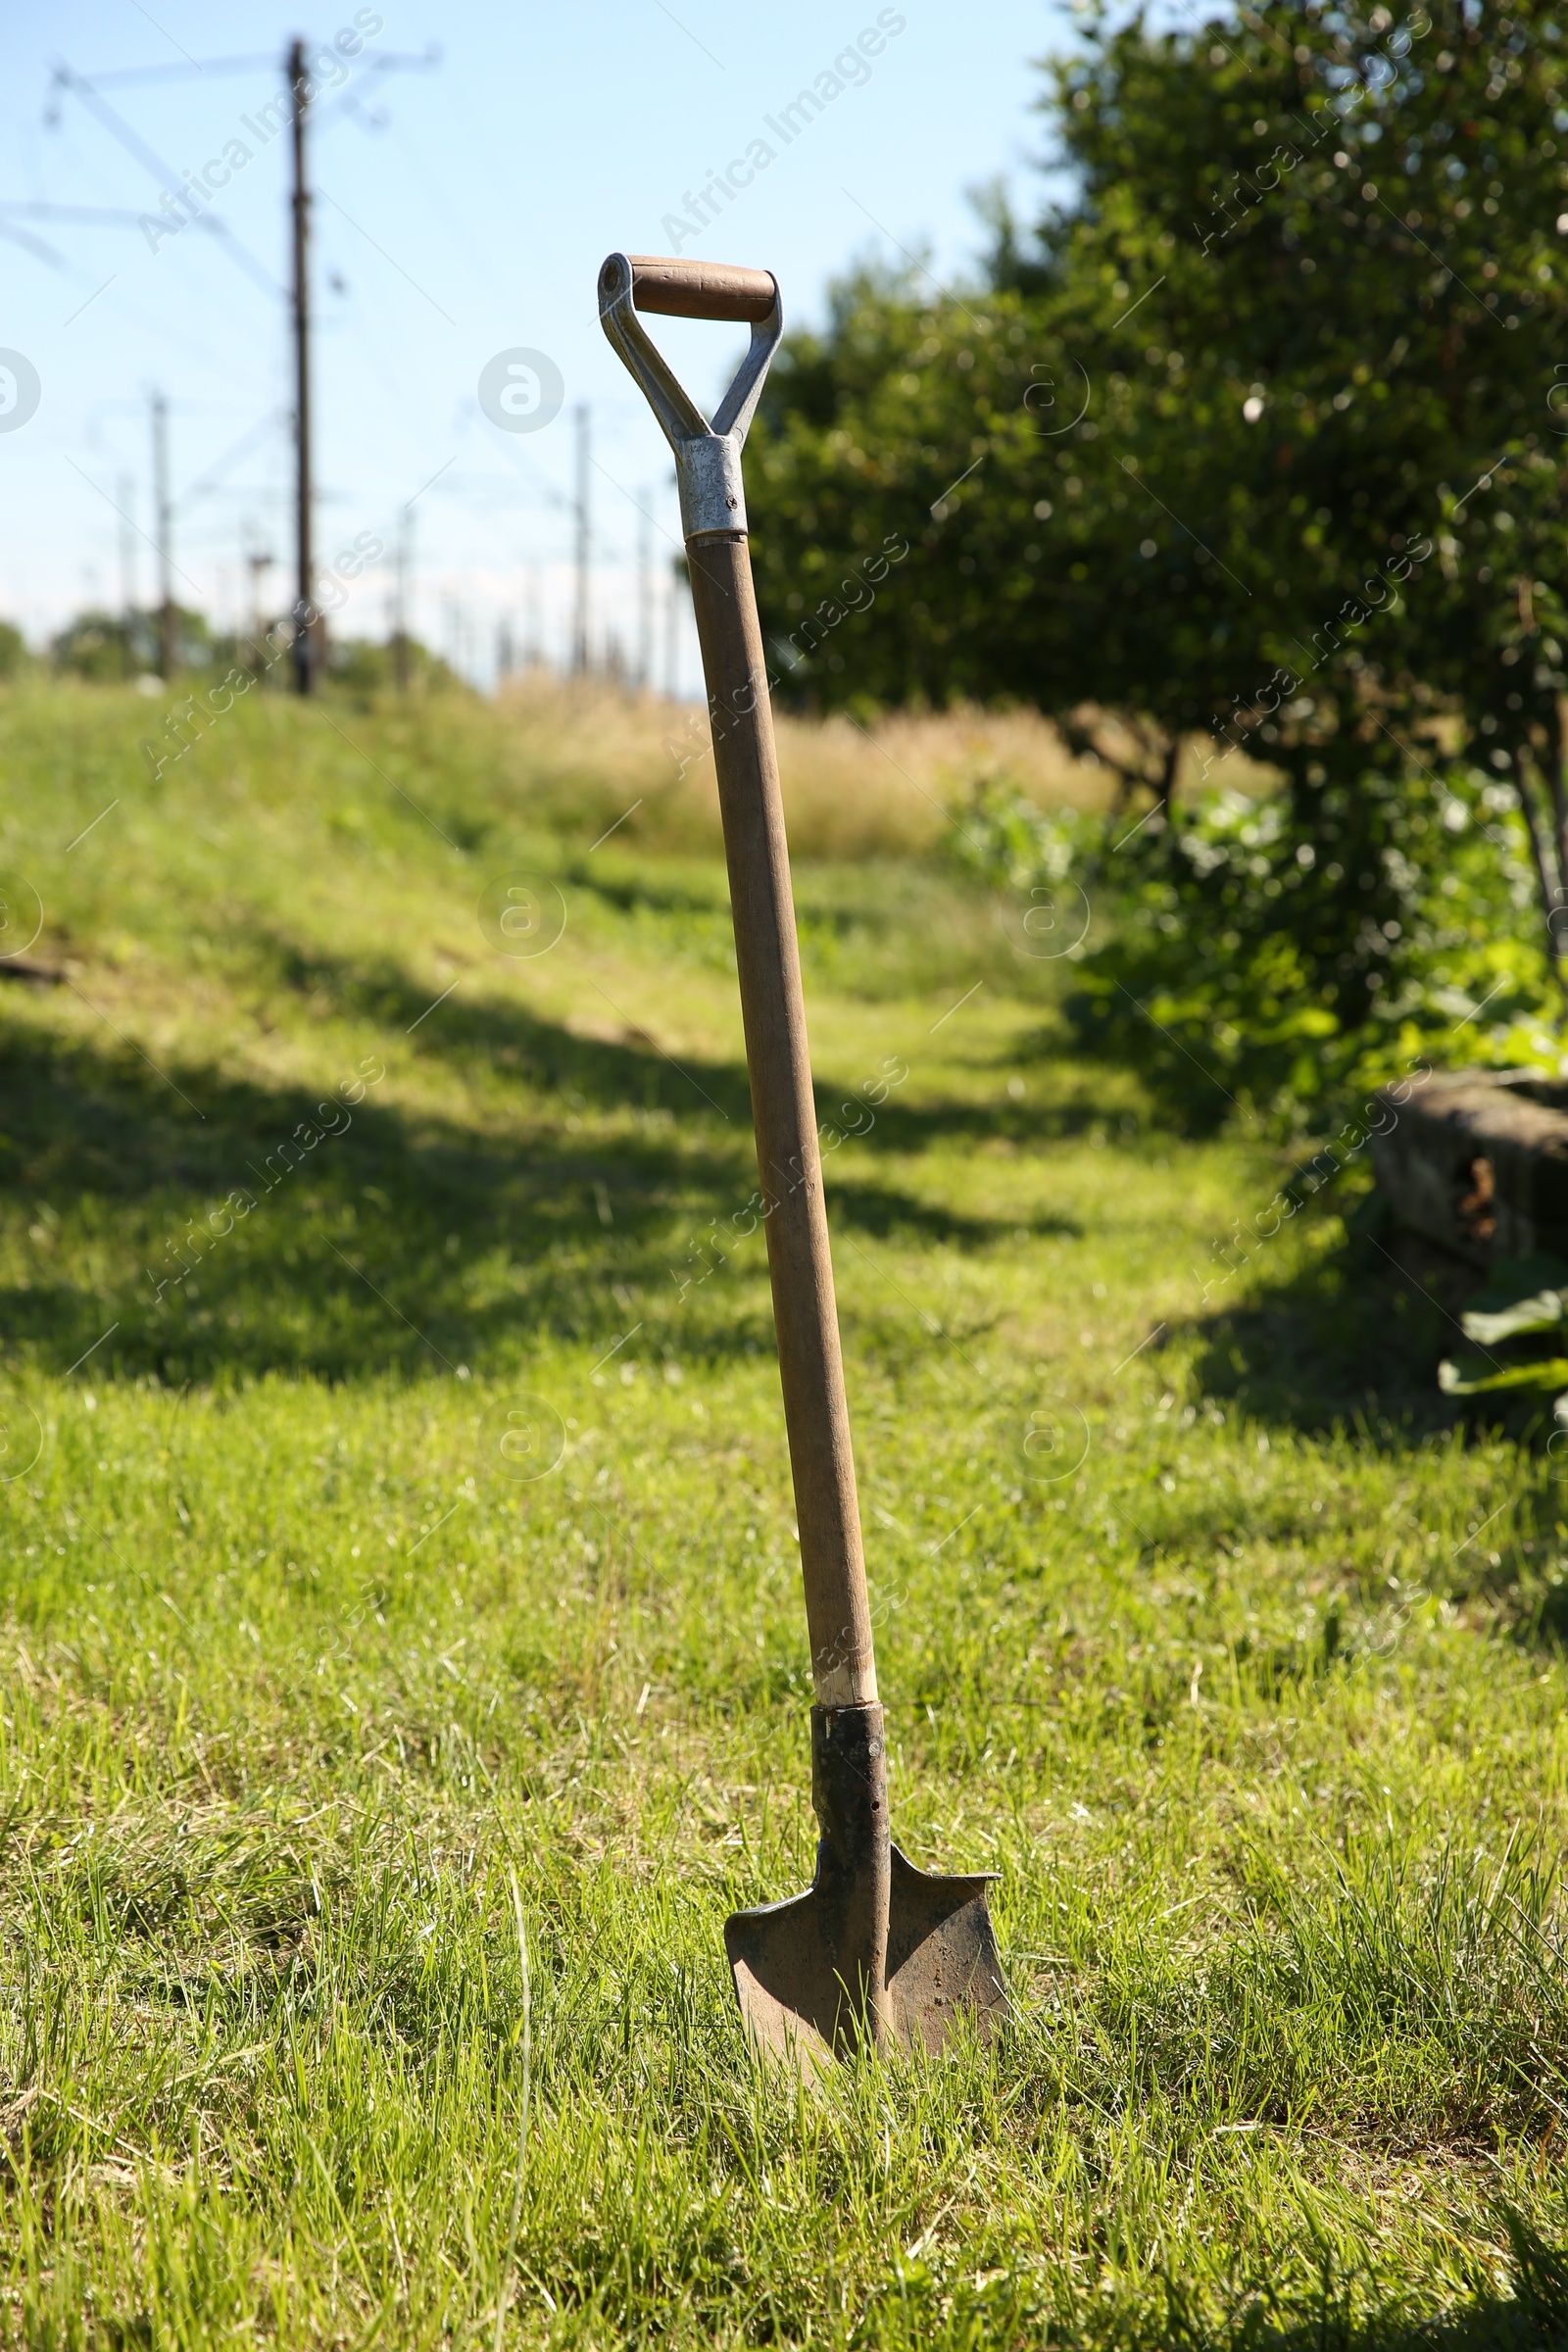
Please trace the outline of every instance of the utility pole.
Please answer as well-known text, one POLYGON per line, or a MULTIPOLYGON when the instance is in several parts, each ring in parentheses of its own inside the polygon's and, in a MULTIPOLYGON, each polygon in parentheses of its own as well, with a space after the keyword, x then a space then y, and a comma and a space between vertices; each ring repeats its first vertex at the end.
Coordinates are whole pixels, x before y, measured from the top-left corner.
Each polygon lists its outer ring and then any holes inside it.
POLYGON ((118 485, 118 505, 120 513, 119 555, 121 614, 126 633, 128 650, 135 610, 134 524, 133 520, 134 483, 132 475, 121 474, 118 485))
POLYGON ((525 666, 530 670, 543 664, 544 659, 542 602, 539 568, 536 564, 529 564, 526 577, 526 628, 524 658, 525 666))
POLYGON ((245 560, 250 573, 250 620, 254 671, 260 674, 264 666, 262 648, 263 633, 262 584, 265 574, 271 566, 274 558, 252 544, 245 560))
POLYGON ((409 633, 414 615, 414 507, 410 503, 402 513, 402 526, 397 533, 397 629, 393 638, 393 669, 397 674, 397 692, 407 694, 414 664, 409 647, 409 633))
POLYGON ((306 177, 306 122, 309 88, 304 43, 297 39, 290 46, 286 66, 291 101, 293 176, 293 278, 292 301, 295 347, 296 525, 296 591, 293 653, 296 691, 304 697, 314 693, 323 663, 325 616, 314 612, 313 506, 309 282, 309 196, 306 177))
POLYGON ((576 583, 572 663, 573 673, 585 676, 589 667, 589 578, 590 557, 589 486, 590 446, 590 411, 588 402, 581 402, 576 408, 576 452, 575 549, 576 583))
POLYGON ((665 697, 672 702, 677 696, 677 631, 679 614, 680 577, 676 562, 672 558, 665 605, 663 661, 665 697))
POLYGON ((652 546, 651 490, 645 489, 640 500, 638 551, 638 647, 635 684, 642 693, 651 692, 653 680, 654 590, 652 546))
POLYGON ((156 536, 159 572, 159 674, 167 681, 173 677, 177 663, 177 617, 172 594, 172 509, 169 474, 168 401, 161 391, 150 396, 156 536))

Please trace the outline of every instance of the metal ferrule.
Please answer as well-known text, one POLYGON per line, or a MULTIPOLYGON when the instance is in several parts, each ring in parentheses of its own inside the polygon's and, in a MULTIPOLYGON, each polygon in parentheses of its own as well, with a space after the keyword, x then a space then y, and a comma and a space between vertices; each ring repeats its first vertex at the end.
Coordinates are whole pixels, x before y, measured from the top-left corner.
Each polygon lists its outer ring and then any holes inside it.
POLYGON ((688 542, 706 535, 747 531, 740 436, 710 434, 673 442, 683 537, 688 542))

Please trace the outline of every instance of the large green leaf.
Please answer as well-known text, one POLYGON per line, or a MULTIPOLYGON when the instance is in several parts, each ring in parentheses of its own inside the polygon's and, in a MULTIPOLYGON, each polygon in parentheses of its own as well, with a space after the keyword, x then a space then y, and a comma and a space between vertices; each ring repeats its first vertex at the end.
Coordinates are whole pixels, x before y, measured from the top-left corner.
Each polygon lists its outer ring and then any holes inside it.
POLYGON ((1464 1335, 1484 1348, 1490 1348, 1511 1339, 1552 1329, 1563 1322, 1565 1314, 1564 1293, 1550 1288, 1520 1299, 1497 1312, 1468 1311, 1461 1316, 1464 1335))
POLYGON ((1568 1390, 1568 1358, 1554 1357, 1504 1367, 1483 1367, 1444 1360, 1438 1368, 1439 1388, 1446 1395, 1461 1396, 1493 1392, 1524 1389, 1568 1390))

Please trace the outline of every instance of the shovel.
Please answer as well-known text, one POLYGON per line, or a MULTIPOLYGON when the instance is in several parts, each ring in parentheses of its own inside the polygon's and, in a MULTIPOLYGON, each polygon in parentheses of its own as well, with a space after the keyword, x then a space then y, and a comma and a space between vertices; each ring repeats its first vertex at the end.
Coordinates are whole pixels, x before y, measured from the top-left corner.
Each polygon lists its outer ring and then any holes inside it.
POLYGON ((750 565, 740 452, 783 327, 778 286, 770 273, 740 267, 614 254, 600 271, 599 302, 606 334, 648 398, 674 454, 694 607, 704 665, 726 855, 775 1323, 812 1659, 812 1803, 820 1831, 815 1877, 807 1893, 730 1916, 724 1934, 743 2019, 759 2045, 801 2063, 872 2045, 940 2049, 959 2025, 986 2039, 1008 2009, 986 1893, 991 1875, 943 1876, 918 1871, 890 1840, 885 1752, 820 1166, 790 875, 763 651, 750 565), (710 424, 642 329, 638 311, 752 325, 750 348, 710 424))

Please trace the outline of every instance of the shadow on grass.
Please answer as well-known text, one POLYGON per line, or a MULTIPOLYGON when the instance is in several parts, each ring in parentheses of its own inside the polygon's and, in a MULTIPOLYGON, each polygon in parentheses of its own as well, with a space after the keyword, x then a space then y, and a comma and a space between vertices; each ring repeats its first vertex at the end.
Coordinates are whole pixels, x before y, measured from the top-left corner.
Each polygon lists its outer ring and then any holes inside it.
POLYGON ((1236 1402, 1250 1415, 1319 1433, 1338 1425, 1352 1425, 1368 1443, 1401 1446, 1456 1424, 1462 1412, 1438 1390, 1437 1365, 1463 1343, 1458 1317, 1484 1278, 1416 1236, 1393 1231, 1377 1241, 1358 1234, 1237 1306, 1194 1318, 1202 1345, 1196 1371, 1207 1395, 1236 1402))
POLYGON ((952 1244, 977 1250, 1023 1233, 1031 1237, 1080 1238, 1083 1227, 1071 1219, 1046 1215, 1020 1223, 1016 1220, 1002 1222, 964 1215, 877 1184, 836 1179, 830 1163, 826 1175, 828 1213, 834 1231, 852 1229, 878 1239, 908 1238, 931 1244, 952 1244))
MULTIPOLYGON (((425 1051, 456 1066, 482 1059, 493 1101, 495 1072, 517 1083, 514 1103, 485 1126, 396 1107, 370 1086, 339 1133, 283 1151, 327 1122, 317 1094, 180 1064, 162 1073, 129 1052, 18 1036, 0 1042, 0 1082, 12 1112, 0 1143, 0 1213, 9 1209, 10 1245, 0 1307, 14 1358, 63 1373, 88 1357, 93 1377, 154 1375, 167 1382, 245 1379, 272 1369, 344 1377, 516 1363, 543 1339, 610 1342, 634 1321, 694 1356, 750 1353, 770 1341, 760 1238, 742 1261, 753 1280, 692 1288, 711 1223, 745 1207, 757 1182, 745 1070, 708 1062, 677 1065, 629 1024, 622 1039, 586 1038, 508 1004, 452 1001, 430 1017, 425 1051), (662 1120, 623 1118, 612 1134, 581 1133, 572 1111, 670 1113, 662 1120)), ((843 1226, 983 1246, 1013 1229, 949 1214, 890 1188, 834 1174, 831 1214, 843 1226)), ((346 979, 333 995, 385 1030, 406 1031, 427 1005, 397 975, 346 979)), ((288 983, 315 991, 326 975, 301 960, 288 983)), ((941 1106, 916 1116, 925 1141, 944 1124, 941 1106)))
MULTIPOLYGON (((62 1372, 90 1349, 92 1374, 209 1380, 303 1369, 330 1376, 449 1369, 476 1354, 514 1358, 542 1333, 572 1340, 626 1328, 615 1287, 660 1279, 679 1238, 712 1201, 744 1199, 750 1137, 715 1120, 628 1124, 612 1144, 566 1130, 564 1105, 524 1096, 511 1133, 404 1112, 368 1091, 343 1130, 302 1150, 303 1137, 323 1127, 317 1093, 233 1080, 212 1069, 171 1068, 172 1086, 129 1057, 11 1039, 0 1053, 0 1081, 14 1109, 0 1147, 0 1200, 11 1207, 14 1240, 0 1304, 13 1352, 62 1372)), ((627 1102, 657 1105, 680 1080, 662 1064, 625 1053, 627 1102)), ((565 1081, 575 1065, 564 1048, 558 1058, 565 1081)), ((744 1346, 740 1317, 726 1344, 744 1346)))
POLYGON ((1177 2297, 1172 2297, 1174 2327, 1167 2341, 1210 2352, 1560 2352, 1568 2343, 1568 2250, 1547 2243, 1523 2217, 1506 2208, 1497 2217, 1509 2242, 1513 2278, 1511 2293, 1488 2291, 1437 2318, 1416 2319, 1404 2312, 1367 2313, 1352 2285, 1338 2286, 1330 2273, 1315 2308, 1284 2321, 1255 2307, 1222 2334, 1186 2324, 1177 2297))
MULTIPOLYGON (((948 988, 956 998, 981 982, 1037 1004, 1057 1001, 1065 978, 1058 964, 1022 955, 1009 938, 992 894, 960 878, 941 861, 895 858, 879 861, 874 889, 868 889, 864 864, 857 860, 797 858, 793 875, 797 932, 808 998, 817 982, 868 1004, 948 988)), ((611 846, 572 858, 563 870, 561 881, 623 916, 655 918, 677 953, 685 954, 699 938, 710 952, 717 948, 733 972, 729 893, 721 860, 652 857, 611 846)))
POLYGON ((1315 1435, 1348 1427, 1364 1447, 1398 1455, 1450 1432, 1479 1441, 1505 1440, 1515 1446, 1508 1502, 1472 1529, 1469 1538, 1424 1571, 1429 1586, 1451 1599, 1483 1598, 1521 1644, 1568 1653, 1568 1575, 1561 1566, 1563 1521, 1568 1515, 1568 1472, 1548 1393, 1536 1388, 1462 1398, 1445 1396, 1438 1386, 1438 1364, 1465 1348, 1459 1317, 1488 1278, 1421 1238, 1394 1229, 1375 1241, 1361 1234, 1242 1308, 1195 1324, 1202 1343, 1195 1369, 1208 1396, 1232 1400, 1248 1415, 1315 1435))
MULTIPOLYGON (((327 1004, 399 1036, 414 1031, 420 1051, 460 1068, 496 1065, 545 1086, 579 1093, 594 1107, 663 1106, 681 1114, 713 1111, 750 1132, 750 1089, 741 1061, 665 1056, 637 1019, 637 1005, 600 990, 584 971, 580 1006, 609 1035, 587 1036, 533 1017, 516 1001, 484 995, 468 974, 435 1010, 427 987, 390 959, 372 967, 306 950, 291 939, 257 931, 247 935, 247 954, 264 985, 285 990, 309 1005, 327 1004)), ((897 1088, 875 1106, 855 1090, 862 1081, 838 1082, 817 1074, 814 1092, 821 1124, 846 1126, 870 1150, 914 1153, 950 1140, 981 1137, 1017 1148, 1092 1134, 1119 1120, 1123 1144, 1135 1144, 1140 1128, 1137 1083, 1071 1060, 1054 1074, 1058 1091, 1051 1099, 907 1102, 897 1088), (862 1133, 846 1111, 851 1102, 873 1121, 862 1133)), ((1010 1063, 988 1053, 981 1064, 1001 1077, 1010 1063)), ((863 1083, 876 1084, 876 1055, 863 1083)), ((1060 1035, 1051 1046, 1060 1062, 1060 1035)))

